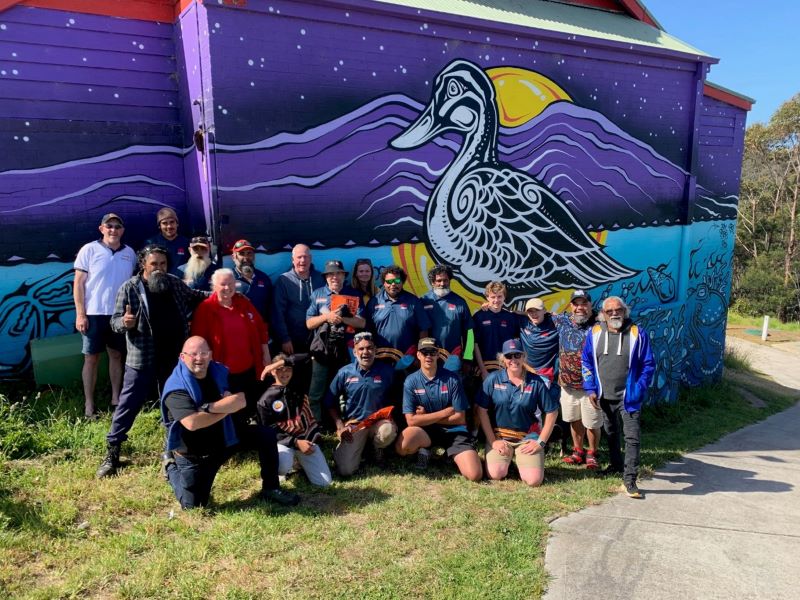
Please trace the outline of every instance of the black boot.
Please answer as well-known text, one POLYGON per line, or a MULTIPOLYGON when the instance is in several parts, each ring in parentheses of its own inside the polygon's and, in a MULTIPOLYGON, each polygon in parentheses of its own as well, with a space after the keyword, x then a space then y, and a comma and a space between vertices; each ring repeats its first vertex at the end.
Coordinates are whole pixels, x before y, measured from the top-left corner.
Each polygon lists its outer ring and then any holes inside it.
POLYGON ((120 465, 120 456, 121 446, 118 444, 113 444, 109 443, 107 446, 107 453, 96 473, 96 478, 103 478, 115 476, 120 465))

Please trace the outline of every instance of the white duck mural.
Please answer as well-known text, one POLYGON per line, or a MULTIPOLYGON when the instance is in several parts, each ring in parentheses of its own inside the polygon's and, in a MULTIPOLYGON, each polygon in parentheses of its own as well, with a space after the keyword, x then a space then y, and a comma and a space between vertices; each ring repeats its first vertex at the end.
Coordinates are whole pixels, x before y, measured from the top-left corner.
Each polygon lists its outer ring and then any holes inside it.
POLYGON ((526 173, 497 159, 498 114, 494 87, 486 73, 478 66, 466 60, 455 60, 440 72, 436 80, 432 99, 419 117, 402 133, 390 142, 394 149, 418 148, 442 133, 454 132, 464 136, 464 140, 455 158, 438 181, 426 204, 424 226, 428 249, 435 261, 452 265, 465 287, 480 294, 488 282, 498 279, 505 282, 513 299, 531 297, 557 289, 590 288, 637 274, 605 254, 601 246, 586 233, 562 201, 542 183, 526 173))

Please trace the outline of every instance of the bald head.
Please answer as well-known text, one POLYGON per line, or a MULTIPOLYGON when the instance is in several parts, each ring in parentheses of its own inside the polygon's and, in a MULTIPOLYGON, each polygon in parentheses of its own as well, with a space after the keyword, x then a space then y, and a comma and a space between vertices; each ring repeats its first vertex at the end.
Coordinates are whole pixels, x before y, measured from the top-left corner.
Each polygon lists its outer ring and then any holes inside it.
POLYGON ((182 361, 188 369, 196 378, 201 379, 205 378, 211 359, 211 352, 208 344, 205 339, 199 336, 192 336, 185 341, 180 357, 182 361))

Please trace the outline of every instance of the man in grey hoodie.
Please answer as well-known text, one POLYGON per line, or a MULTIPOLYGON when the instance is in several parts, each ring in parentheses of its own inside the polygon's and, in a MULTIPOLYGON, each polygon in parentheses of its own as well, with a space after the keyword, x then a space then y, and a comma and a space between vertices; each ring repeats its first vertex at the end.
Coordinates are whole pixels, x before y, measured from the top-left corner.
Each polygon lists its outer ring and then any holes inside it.
MULTIPOLYGON (((306 314, 310 301, 311 293, 314 289, 325 286, 325 282, 321 274, 313 268, 310 248, 303 244, 297 244, 292 251, 292 269, 282 274, 275 282, 270 335, 281 345, 281 350, 287 355, 309 352, 310 333, 306 325, 306 314)), ((310 375, 310 366, 306 365, 303 371, 308 370, 308 373, 295 372, 293 380, 307 392, 310 375)))

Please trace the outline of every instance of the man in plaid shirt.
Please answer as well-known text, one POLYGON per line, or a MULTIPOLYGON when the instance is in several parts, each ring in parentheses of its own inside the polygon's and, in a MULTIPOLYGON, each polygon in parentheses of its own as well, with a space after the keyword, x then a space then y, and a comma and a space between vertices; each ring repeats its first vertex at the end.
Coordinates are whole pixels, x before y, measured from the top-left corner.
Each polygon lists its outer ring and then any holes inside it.
POLYGON ((113 416, 110 430, 107 436, 107 454, 96 474, 99 479, 117 474, 121 446, 154 383, 158 383, 160 389, 176 365, 183 343, 189 336, 189 321, 196 306, 207 297, 208 293, 190 289, 181 279, 167 273, 167 249, 161 246, 149 245, 139 253, 141 272, 124 283, 117 293, 111 327, 116 333, 125 333, 127 353, 120 400, 113 416))

